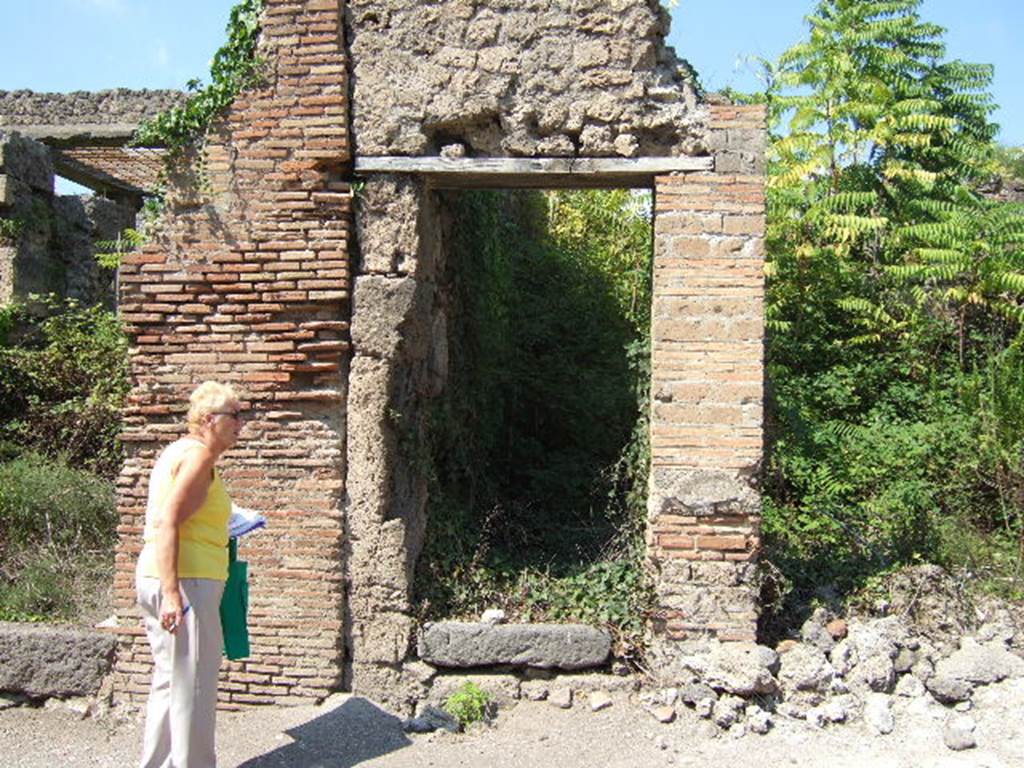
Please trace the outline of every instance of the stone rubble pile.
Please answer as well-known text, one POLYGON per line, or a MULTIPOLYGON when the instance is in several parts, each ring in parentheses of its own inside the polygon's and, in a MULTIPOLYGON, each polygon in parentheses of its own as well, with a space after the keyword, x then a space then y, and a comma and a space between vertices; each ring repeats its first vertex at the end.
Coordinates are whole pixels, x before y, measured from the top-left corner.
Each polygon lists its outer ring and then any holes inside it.
MULTIPOLYGON (((591 628, 581 628, 577 642, 536 642, 536 633, 566 633, 566 627, 500 625, 500 618, 490 623, 433 625, 421 637, 419 669, 424 694, 417 707, 418 716, 406 722, 411 733, 445 727, 435 717, 453 691, 468 681, 486 690, 499 710, 521 701, 545 701, 554 708, 584 707, 596 713, 624 700, 639 701, 655 721, 668 725, 685 715, 703 722, 710 733, 767 734, 776 723, 801 721, 816 729, 857 721, 877 735, 891 734, 901 720, 911 724, 922 718, 944 723, 943 741, 952 751, 975 747, 978 726, 970 713, 995 711, 1008 705, 1024 707, 1024 608, 993 600, 973 605, 948 573, 935 566, 920 566, 897 573, 889 579, 887 599, 875 603, 872 616, 839 617, 825 608, 817 608, 800 628, 799 636, 781 641, 775 648, 749 643, 693 642, 665 673, 645 683, 615 663, 608 671, 581 671, 575 653, 591 628), (528 657, 523 655, 525 645, 534 649, 528 657)), ((607 655, 607 638, 601 638, 600 651, 588 662, 592 669, 607 655)))
MULTIPOLYGON (((969 716, 977 690, 1003 681, 1024 680, 1024 626, 1011 607, 994 603, 977 610, 963 604, 958 609, 942 598, 942 588, 922 596, 932 607, 917 602, 881 617, 836 618, 823 608, 816 609, 800 630, 800 639, 783 640, 775 649, 760 645, 704 643, 677 662, 670 686, 647 692, 641 696, 653 715, 661 720, 663 706, 687 707, 722 729, 739 728, 765 734, 778 718, 800 719, 817 728, 860 720, 879 736, 893 732, 898 717, 926 714, 945 721, 944 742, 952 750, 974 747, 975 721, 969 716), (960 634, 968 624, 974 627, 969 634, 960 634)), ((915 588, 920 600, 923 583, 937 577, 935 571, 923 570, 915 588)), ((1020 693, 1024 706, 1024 684, 1006 689, 1020 693)), ((891 612, 898 599, 879 607, 891 612)))

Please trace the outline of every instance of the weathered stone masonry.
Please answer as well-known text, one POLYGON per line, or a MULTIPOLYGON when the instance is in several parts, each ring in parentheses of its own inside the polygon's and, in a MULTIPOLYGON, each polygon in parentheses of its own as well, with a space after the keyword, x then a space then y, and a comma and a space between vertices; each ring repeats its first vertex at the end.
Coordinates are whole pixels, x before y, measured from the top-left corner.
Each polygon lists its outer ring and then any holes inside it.
POLYGON ((103 193, 107 198, 138 208, 144 195, 153 192, 163 167, 164 148, 128 146, 140 122, 183 101, 186 95, 179 91, 114 89, 99 92, 39 93, 28 91, 0 91, 0 129, 47 143, 56 173, 66 178, 103 193))
POLYGON ((113 270, 101 268, 95 258, 95 240, 113 240, 122 230, 135 224, 135 208, 96 196, 54 195, 54 166, 47 147, 24 136, 0 129, 0 222, 11 229, 0 237, 0 304, 25 299, 32 294, 52 294, 77 300, 86 305, 100 303, 114 307, 115 275, 113 270))
POLYGON ((252 659, 225 668, 220 695, 225 706, 306 700, 343 686, 405 708, 422 688, 413 655, 412 575, 425 527, 426 484, 404 444, 446 382, 448 324, 443 275, 448 210, 438 188, 470 186, 458 171, 416 171, 416 158, 538 158, 534 166, 511 164, 498 186, 545 186, 545 177, 515 175, 558 158, 602 158, 605 165, 565 164, 558 183, 600 187, 624 178, 578 169, 623 167, 634 159, 692 159, 702 173, 653 173, 644 167, 683 168, 687 163, 636 166, 627 178, 656 192, 652 436, 649 559, 657 579, 660 612, 652 627, 656 651, 670 657, 684 640, 708 634, 725 639, 751 639, 757 615, 753 586, 760 506, 753 484, 761 454, 763 155, 763 114, 760 109, 701 103, 689 72, 663 45, 666 13, 649 0, 503 0, 495 3, 340 0, 268 0, 261 49, 270 67, 267 85, 240 98, 206 145, 206 191, 184 183, 171 194, 172 211, 160 239, 129 259, 122 274, 123 312, 136 341, 126 440, 132 449, 120 481, 122 521, 116 585, 123 636, 115 682, 120 691, 139 699, 148 681, 148 655, 133 605, 132 569, 139 545, 148 469, 161 446, 181 433, 186 392, 205 377, 235 382, 252 414, 241 445, 227 457, 226 477, 239 503, 267 511, 271 526, 242 545, 252 565, 252 659), (364 159, 412 161, 407 170, 369 175, 353 193, 353 169, 364 159))
POLYGON ((703 154, 704 114, 697 108, 696 76, 664 43, 671 19, 657 0, 454 0, 426 3, 415 0, 348 0, 346 14, 353 79, 352 131, 359 156, 426 156, 445 151, 477 157, 623 157, 703 154))

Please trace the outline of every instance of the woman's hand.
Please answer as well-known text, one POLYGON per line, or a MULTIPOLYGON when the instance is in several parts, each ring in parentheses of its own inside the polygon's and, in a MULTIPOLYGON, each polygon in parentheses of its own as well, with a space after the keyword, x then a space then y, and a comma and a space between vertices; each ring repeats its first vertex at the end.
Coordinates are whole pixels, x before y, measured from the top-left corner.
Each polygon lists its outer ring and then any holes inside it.
POLYGON ((174 635, 182 623, 184 618, 184 611, 180 591, 176 588, 172 591, 162 591, 160 613, 160 619, 161 625, 164 629, 174 635))

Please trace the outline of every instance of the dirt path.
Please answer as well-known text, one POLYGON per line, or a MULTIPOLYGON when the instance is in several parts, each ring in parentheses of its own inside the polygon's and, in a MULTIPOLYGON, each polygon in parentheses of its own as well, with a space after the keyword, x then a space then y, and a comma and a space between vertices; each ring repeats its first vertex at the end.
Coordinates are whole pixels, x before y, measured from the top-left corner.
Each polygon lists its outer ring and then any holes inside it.
MULTIPOLYGON (((349 766, 515 768, 550 765, 559 768, 647 768, 651 766, 738 766, 742 768, 801 766, 908 768, 1016 768, 1024 765, 1024 724, 1020 704, 1024 691, 1022 680, 978 691, 979 703, 971 715, 978 721, 977 748, 962 752, 950 752, 942 742, 943 723, 952 713, 937 705, 897 711, 897 729, 888 736, 873 736, 861 722, 815 730, 803 722, 780 718, 767 736, 719 731, 687 710, 673 724, 659 724, 633 700, 618 697, 611 708, 592 713, 583 703, 564 711, 543 702, 523 702, 500 715, 496 724, 462 734, 405 735, 398 719, 361 697, 338 695, 318 706, 278 709, 269 708, 219 715, 218 739, 221 768, 345 768, 349 766)), ((131 766, 137 757, 142 725, 136 718, 81 719, 66 710, 19 708, 0 711, 0 764, 6 768, 51 768, 55 766, 131 766)))

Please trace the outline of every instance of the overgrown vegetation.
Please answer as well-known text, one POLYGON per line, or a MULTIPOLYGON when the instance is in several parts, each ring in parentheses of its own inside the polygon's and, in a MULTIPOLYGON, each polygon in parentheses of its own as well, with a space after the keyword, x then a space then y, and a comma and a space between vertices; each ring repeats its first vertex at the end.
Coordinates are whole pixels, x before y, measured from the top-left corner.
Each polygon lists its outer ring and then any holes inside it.
POLYGON ((1024 310, 1024 209, 985 199, 977 190, 992 174, 994 124, 989 123, 991 67, 944 60, 943 29, 918 18, 919 0, 884 2, 820 1, 809 18, 810 37, 786 52, 771 70, 767 96, 775 132, 770 158, 769 213, 768 373, 771 390, 765 520, 768 557, 781 569, 791 601, 802 601, 823 583, 848 593, 873 575, 920 559, 986 576, 986 586, 1020 596, 1024 491, 1020 333, 1024 310))
POLYGON ((46 458, 35 453, 24 453, 7 461, 0 462, 0 620, 69 619, 88 614, 101 604, 112 579, 112 550, 116 520, 113 484, 91 473, 71 468, 63 460, 46 458))
POLYGON ((120 412, 128 387, 127 339, 117 316, 100 306, 82 307, 72 300, 44 299, 25 305, 8 307, 0 327, 9 329, 0 340, 0 439, 23 449, 61 460, 112 481, 123 462, 118 437, 120 430, 120 412))
POLYGON ((429 444, 431 483, 426 546, 417 583, 424 617, 472 615, 494 605, 524 619, 561 619, 608 623, 633 639, 641 631, 646 592, 639 565, 648 461, 646 419, 651 240, 647 198, 620 191, 559 193, 465 193, 454 200, 457 224, 449 267, 456 298, 449 388, 432 415, 429 444))
POLYGON ((241 0, 231 11, 226 29, 227 41, 215 54, 211 63, 210 84, 204 85, 200 79, 192 79, 185 85, 190 94, 184 104, 160 113, 140 126, 134 139, 136 146, 164 146, 171 150, 172 155, 187 147, 203 134, 213 119, 223 112, 240 92, 259 83, 262 63, 256 54, 260 26, 259 21, 263 8, 263 0, 241 0))
POLYGON ((91 614, 100 604, 110 585, 115 524, 113 480, 121 465, 120 412, 128 388, 127 341, 116 316, 100 307, 83 308, 74 303, 45 299, 22 305, 9 305, 0 310, 0 619, 73 618, 91 614))

